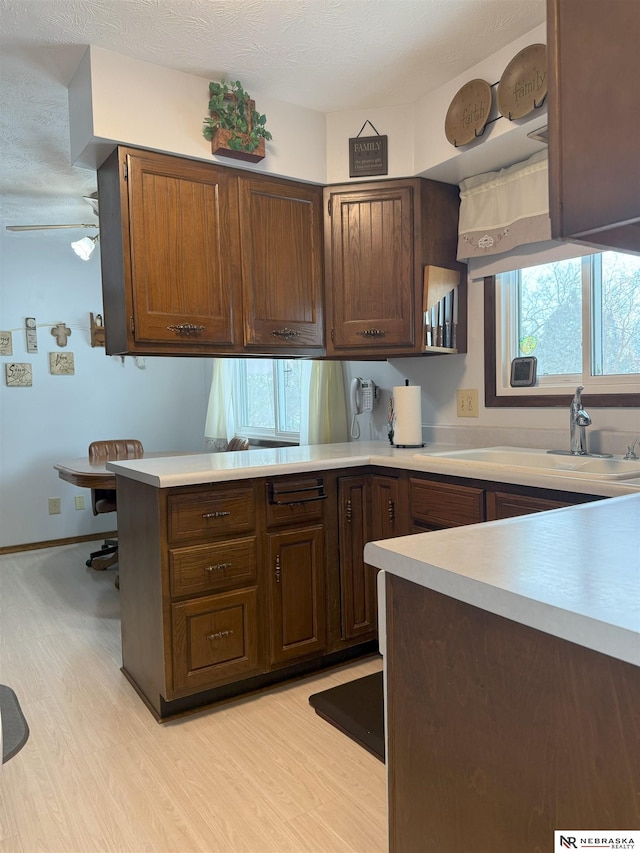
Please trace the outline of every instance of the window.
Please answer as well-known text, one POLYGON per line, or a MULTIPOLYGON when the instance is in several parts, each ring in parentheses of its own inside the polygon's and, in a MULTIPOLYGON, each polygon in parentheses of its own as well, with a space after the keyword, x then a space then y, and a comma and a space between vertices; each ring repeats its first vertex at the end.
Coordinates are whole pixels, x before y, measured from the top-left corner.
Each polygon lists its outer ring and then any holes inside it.
POLYGON ((589 400, 601 405, 638 405, 640 388, 640 257, 624 253, 608 252, 553 262, 501 274, 486 281, 485 311, 493 313, 493 328, 489 317, 485 317, 487 405, 522 405, 537 398, 540 405, 562 405, 564 400, 554 399, 573 391, 576 385, 583 385, 586 393, 604 397, 601 401, 589 400), (538 360, 538 385, 534 388, 510 388, 509 381, 511 359, 523 355, 535 355, 538 360))
POLYGON ((239 359, 236 365, 235 377, 236 387, 234 397, 237 432, 250 438, 265 438, 298 442, 300 433, 301 403, 301 359, 257 359, 239 359))

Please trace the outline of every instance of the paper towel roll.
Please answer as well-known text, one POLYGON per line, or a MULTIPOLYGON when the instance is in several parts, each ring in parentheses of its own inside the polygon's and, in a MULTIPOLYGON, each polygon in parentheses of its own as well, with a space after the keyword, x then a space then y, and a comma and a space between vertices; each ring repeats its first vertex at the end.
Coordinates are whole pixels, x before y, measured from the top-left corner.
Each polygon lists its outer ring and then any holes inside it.
POLYGON ((395 419, 394 424, 394 434, 393 441, 395 446, 420 446, 422 442, 421 403, 421 387, 409 385, 393 387, 393 402, 395 419))

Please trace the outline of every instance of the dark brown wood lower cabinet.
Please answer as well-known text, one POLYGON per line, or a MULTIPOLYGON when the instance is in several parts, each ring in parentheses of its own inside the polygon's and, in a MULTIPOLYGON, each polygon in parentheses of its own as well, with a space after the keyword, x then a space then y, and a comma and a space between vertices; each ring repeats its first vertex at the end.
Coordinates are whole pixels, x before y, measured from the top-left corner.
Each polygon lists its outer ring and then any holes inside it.
POLYGON ((376 570, 364 563, 363 555, 364 545, 372 538, 370 534, 370 475, 357 476, 340 478, 338 486, 340 568, 342 615, 342 629, 345 637, 351 638, 363 635, 375 636, 376 626, 376 605, 375 582, 376 570))
POLYGON ((637 667, 552 636, 387 574, 388 769, 389 773, 390 853, 535 853, 552 850, 554 829, 615 830, 638 827, 637 793, 640 788, 638 709, 640 705, 640 684, 637 667))
POLYGON ((271 663, 276 664, 289 662, 323 652, 326 646, 326 600, 324 538, 324 527, 320 525, 268 534, 269 586, 271 663))
POLYGON ((217 683, 258 673, 258 629, 256 588, 244 590, 189 600, 172 605, 174 686, 176 690, 210 686, 217 683))
POLYGON ((576 502, 566 501, 566 502, 545 498, 520 495, 499 491, 489 491, 487 495, 487 520, 494 520, 515 517, 569 506, 576 502))

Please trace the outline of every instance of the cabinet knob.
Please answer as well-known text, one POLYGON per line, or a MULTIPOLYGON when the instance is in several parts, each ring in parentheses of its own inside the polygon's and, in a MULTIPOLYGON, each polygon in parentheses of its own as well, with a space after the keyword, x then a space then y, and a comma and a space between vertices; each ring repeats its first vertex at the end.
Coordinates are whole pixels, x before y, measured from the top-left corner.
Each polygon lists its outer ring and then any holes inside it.
POLYGON ((300 331, 294 330, 285 327, 281 329, 273 330, 271 333, 272 336, 278 337, 284 340, 289 340, 300 337, 300 331))
POLYGON ((204 571, 210 573, 212 572, 223 571, 226 569, 231 567, 231 563, 218 563, 220 564, 215 564, 204 568, 204 571))
POLYGON ((183 324, 166 326, 167 330, 176 332, 178 335, 189 336, 195 336, 200 334, 205 331, 205 326, 187 323, 183 324))
POLYGON ((230 511, 215 511, 217 512, 203 513, 202 516, 203 519, 216 518, 221 518, 231 515, 230 511))
POLYGON ((370 328, 363 331, 356 333, 360 336, 367 338, 378 338, 386 336, 386 331, 374 328, 370 328))
POLYGON ((209 635, 206 635, 205 639, 210 640, 218 640, 227 638, 233 634, 233 630, 222 630, 209 635))

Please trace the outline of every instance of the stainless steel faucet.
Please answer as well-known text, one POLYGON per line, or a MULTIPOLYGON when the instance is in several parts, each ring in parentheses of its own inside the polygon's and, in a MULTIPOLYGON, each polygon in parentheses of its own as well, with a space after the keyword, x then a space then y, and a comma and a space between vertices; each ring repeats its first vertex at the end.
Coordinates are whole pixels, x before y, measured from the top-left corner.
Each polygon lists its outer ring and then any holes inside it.
POLYGON ((586 437, 585 428, 591 425, 592 421, 588 413, 583 407, 581 393, 583 390, 583 386, 578 386, 570 406, 570 451, 571 455, 587 455, 586 437))
POLYGON ((581 394, 585 386, 578 386, 570 405, 570 450, 550 450, 546 452, 554 455, 575 456, 584 456, 600 458, 612 458, 612 454, 608 453, 591 453, 587 451, 587 446, 585 430, 592 423, 590 415, 583 407, 581 394))

